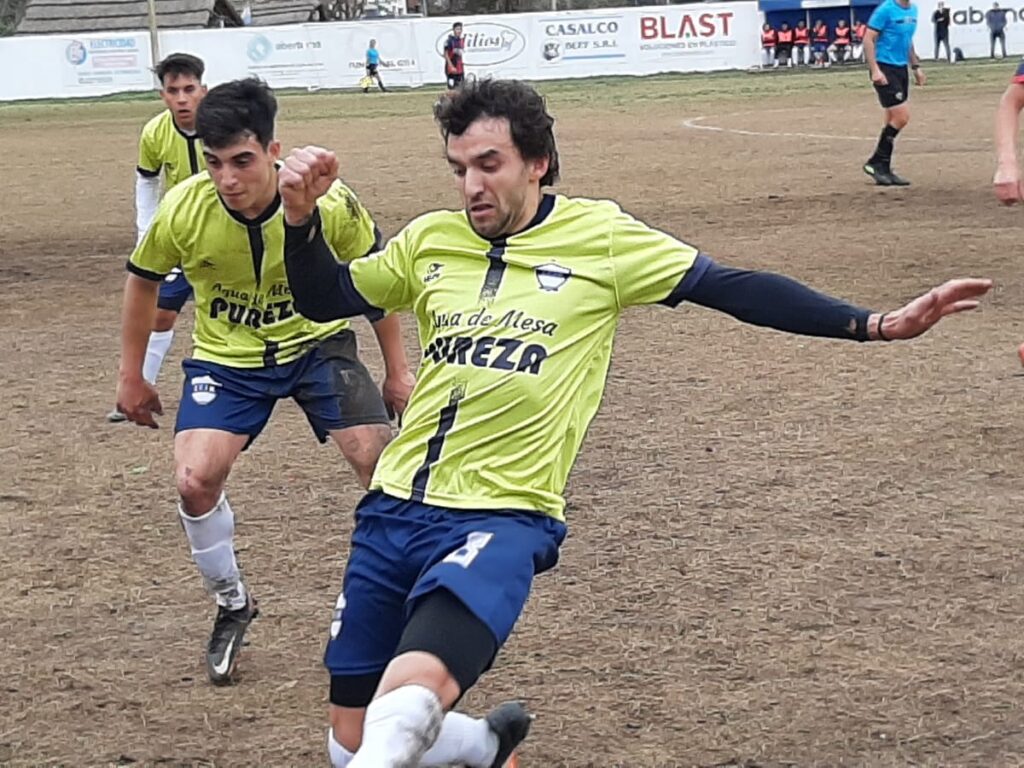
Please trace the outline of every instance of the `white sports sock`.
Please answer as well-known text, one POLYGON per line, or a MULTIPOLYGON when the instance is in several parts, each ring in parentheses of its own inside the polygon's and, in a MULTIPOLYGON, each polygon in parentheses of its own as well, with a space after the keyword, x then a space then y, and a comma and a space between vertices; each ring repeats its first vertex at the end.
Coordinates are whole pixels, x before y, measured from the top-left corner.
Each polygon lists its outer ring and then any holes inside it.
POLYGON ((198 517, 192 517, 186 514, 180 502, 178 509, 191 549, 192 556, 202 575, 207 588, 216 598, 219 605, 235 610, 245 607, 247 600, 246 591, 238 569, 233 546, 234 514, 223 492, 219 501, 208 513, 198 517))
POLYGON ((162 332, 154 331, 150 334, 146 350, 143 366, 143 378, 152 385, 156 383, 160 371, 165 357, 171 347, 174 334, 174 329, 162 332))
POLYGON ((499 745, 498 738, 484 718, 477 719, 458 712, 449 712, 443 720, 440 732, 434 743, 421 759, 420 765, 425 767, 444 766, 452 764, 465 765, 469 768, 489 768, 496 758, 499 745))
POLYGON ((354 755, 338 742, 334 737, 333 728, 328 728, 327 745, 332 768, 347 768, 354 755))
POLYGON ((421 758, 437 738, 443 719, 443 711, 438 697, 428 688, 417 685, 404 685, 372 701, 366 711, 362 743, 347 768, 418 768, 421 758))

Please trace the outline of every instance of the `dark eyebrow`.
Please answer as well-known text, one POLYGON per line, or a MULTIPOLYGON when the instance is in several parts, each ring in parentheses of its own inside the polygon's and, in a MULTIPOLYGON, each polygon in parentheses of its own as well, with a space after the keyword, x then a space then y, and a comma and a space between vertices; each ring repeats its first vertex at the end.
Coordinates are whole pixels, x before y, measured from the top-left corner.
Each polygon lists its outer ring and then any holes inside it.
MULTIPOLYGON (((236 162, 245 159, 247 160, 255 157, 255 153, 251 151, 243 151, 228 158, 228 160, 236 162)), ((211 152, 205 150, 204 155, 209 159, 220 160, 217 156, 211 152)))
MULTIPOLYGON (((470 158, 474 161, 483 161, 491 158, 500 155, 500 150, 492 148, 470 158)), ((446 154, 448 162, 452 164, 461 164, 453 158, 450 154, 446 154)))

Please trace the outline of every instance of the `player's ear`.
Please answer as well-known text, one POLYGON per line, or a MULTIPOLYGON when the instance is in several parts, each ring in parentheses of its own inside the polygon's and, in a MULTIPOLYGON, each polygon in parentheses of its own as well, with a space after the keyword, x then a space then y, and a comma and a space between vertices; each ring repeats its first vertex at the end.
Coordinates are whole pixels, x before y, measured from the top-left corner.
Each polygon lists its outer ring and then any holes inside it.
POLYGON ((206 95, 208 91, 208 87, 205 85, 201 85, 200 91, 202 96, 206 95))
POLYGON ((550 158, 546 156, 542 158, 538 158, 527 161, 527 165, 529 173, 529 178, 531 182, 539 181, 546 175, 550 164, 550 158))
POLYGON ((271 141, 268 147, 268 153, 275 162, 280 158, 282 145, 280 141, 275 139, 271 141))

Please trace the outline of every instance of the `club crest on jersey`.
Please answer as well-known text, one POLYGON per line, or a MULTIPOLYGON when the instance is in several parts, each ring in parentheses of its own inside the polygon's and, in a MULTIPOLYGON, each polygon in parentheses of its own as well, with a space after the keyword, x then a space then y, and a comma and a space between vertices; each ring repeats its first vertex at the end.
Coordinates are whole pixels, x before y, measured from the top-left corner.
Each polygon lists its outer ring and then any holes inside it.
POLYGON ((553 263, 548 263, 534 267, 540 289, 547 292, 556 292, 564 286, 572 274, 569 269, 553 263))
POLYGON ((223 385, 207 375, 192 378, 190 383, 192 388, 191 398, 199 405, 207 405, 213 402, 217 396, 217 390, 223 385))

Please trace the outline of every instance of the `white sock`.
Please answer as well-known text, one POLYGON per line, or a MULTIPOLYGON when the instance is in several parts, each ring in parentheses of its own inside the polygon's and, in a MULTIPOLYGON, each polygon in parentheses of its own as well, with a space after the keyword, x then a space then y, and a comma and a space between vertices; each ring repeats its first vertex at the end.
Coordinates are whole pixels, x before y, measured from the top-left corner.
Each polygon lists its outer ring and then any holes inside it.
POLYGON ((446 766, 452 764, 466 765, 470 768, 489 768, 496 758, 499 746, 498 738, 484 718, 477 719, 458 712, 449 712, 444 718, 439 735, 434 743, 421 759, 420 766, 446 766))
POLYGON ((328 731, 327 743, 330 760, 333 768, 347 768, 354 755, 338 742, 334 737, 333 728, 329 728, 328 731))
POLYGON ((370 703, 366 711, 362 743, 347 768, 418 768, 422 757, 438 736, 443 718, 443 711, 438 697, 428 688, 417 685, 406 685, 393 690, 370 703))
POLYGON ((160 332, 154 331, 150 334, 146 350, 143 366, 143 378, 152 385, 156 383, 160 371, 165 357, 171 347, 174 334, 174 329, 160 332))
POLYGON ((219 605, 235 610, 245 607, 247 600, 246 592, 238 569, 233 546, 234 515, 224 493, 210 512, 198 517, 192 517, 186 514, 180 502, 178 509, 191 549, 192 556, 202 575, 207 588, 216 598, 219 605))

